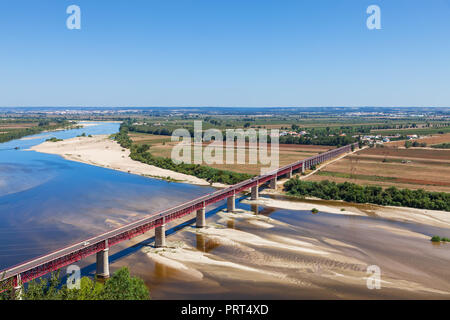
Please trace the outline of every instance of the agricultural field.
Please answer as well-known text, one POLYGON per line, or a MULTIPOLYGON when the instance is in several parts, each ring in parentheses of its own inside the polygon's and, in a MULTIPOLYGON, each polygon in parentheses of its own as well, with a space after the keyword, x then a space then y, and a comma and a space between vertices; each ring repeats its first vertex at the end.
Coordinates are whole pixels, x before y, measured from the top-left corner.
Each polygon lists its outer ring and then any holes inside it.
MULTIPOLYGON (((325 152, 336 147, 328 146, 305 145, 279 144, 279 166, 283 166, 308 157, 325 152)), ((166 136, 155 135, 136 133, 130 133, 129 135, 135 144, 145 144, 150 145, 150 151, 152 155, 162 157, 171 158, 172 148, 180 142, 171 142, 171 136, 166 136)), ((224 149, 223 159, 224 164, 208 164, 204 162, 203 165, 207 165, 214 168, 233 171, 233 172, 255 174, 261 174, 261 168, 267 168, 269 165, 260 163, 254 164, 248 164, 249 155, 249 147, 247 143, 245 150, 241 149, 237 150, 235 145, 235 164, 225 164, 225 153, 228 149, 224 149), (246 162, 247 164, 236 164, 237 161, 238 151, 241 155, 245 153, 246 162)), ((205 149, 209 143, 203 143, 203 152, 205 149)), ((270 144, 268 144, 269 158, 270 156, 270 144)), ((191 153, 193 160, 193 147, 191 153)))
POLYGON ((439 127, 419 128, 395 129, 385 129, 381 130, 373 129, 372 128, 371 133, 375 134, 386 135, 392 135, 399 134, 404 136, 405 135, 414 135, 412 134, 423 135, 444 134, 450 132, 450 126, 443 126, 439 127))
POLYGON ((364 149, 331 164, 319 172, 307 178, 307 180, 315 181, 328 180, 338 182, 343 182, 347 181, 364 185, 376 185, 384 187, 395 186, 399 188, 418 189, 422 189, 430 191, 439 191, 450 192, 450 150, 431 149, 419 148, 392 148, 385 147, 381 148, 372 148, 364 149))
MULTIPOLYGON (((427 136, 419 139, 415 139, 412 141, 416 141, 419 143, 426 143, 428 148, 429 146, 445 143, 450 143, 450 133, 445 133, 447 134, 438 134, 427 136)), ((400 147, 400 148, 404 147, 405 140, 400 140, 398 141, 393 141, 385 144, 386 146, 391 147, 400 147)))
POLYGON ((61 120, 52 121, 45 119, 34 120, 20 119, 2 119, 0 122, 0 143, 9 141, 14 139, 18 139, 28 135, 36 134, 41 132, 45 130, 52 130, 69 125, 69 122, 61 120))

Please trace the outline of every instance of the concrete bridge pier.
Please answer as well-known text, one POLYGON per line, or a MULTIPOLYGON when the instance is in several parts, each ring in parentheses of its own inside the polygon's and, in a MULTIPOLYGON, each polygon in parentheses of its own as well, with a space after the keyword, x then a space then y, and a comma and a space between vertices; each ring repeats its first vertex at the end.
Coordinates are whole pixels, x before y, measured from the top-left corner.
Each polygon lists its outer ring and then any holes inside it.
POLYGON ((107 241, 106 240, 105 249, 98 252, 97 251, 96 258, 96 274, 98 278, 102 278, 105 279, 110 277, 109 266, 109 257, 108 255, 109 249, 107 241))
POLYGON ((165 223, 162 224, 162 225, 155 228, 155 247, 158 248, 165 247, 166 245, 166 240, 165 233, 166 229, 165 227, 165 223))
POLYGON ((22 300, 22 287, 21 278, 20 274, 18 274, 15 280, 16 284, 14 287, 12 291, 12 299, 15 300, 22 300))
POLYGON ((202 228, 206 226, 206 220, 205 215, 206 211, 205 207, 201 208, 202 209, 197 210, 196 223, 196 227, 198 228, 202 228))
POLYGON ((259 196, 259 194, 258 185, 251 187, 251 200, 257 200, 259 196))
POLYGON ((270 180, 270 186, 269 184, 270 189, 276 189, 277 185, 277 177, 274 177, 274 178, 270 180))
POLYGON ((251 207, 251 211, 256 215, 260 214, 259 213, 259 206, 256 204, 252 204, 251 207))
POLYGON ((287 174, 287 178, 290 179, 291 179, 293 175, 293 172, 292 167, 289 172, 287 174))
POLYGON ((227 211, 230 212, 234 212, 235 210, 235 194, 231 195, 231 196, 227 198, 227 211))
POLYGON ((301 173, 305 173, 305 162, 303 162, 302 165, 301 169, 301 173))

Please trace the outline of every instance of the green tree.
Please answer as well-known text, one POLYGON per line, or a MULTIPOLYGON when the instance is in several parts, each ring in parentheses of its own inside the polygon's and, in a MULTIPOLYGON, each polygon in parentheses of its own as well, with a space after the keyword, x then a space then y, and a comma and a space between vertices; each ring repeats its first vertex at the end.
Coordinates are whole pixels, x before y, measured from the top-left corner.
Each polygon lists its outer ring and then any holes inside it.
POLYGON ((115 272, 113 276, 106 282, 100 296, 101 300, 146 300, 150 299, 149 292, 142 279, 134 277, 131 277, 128 269, 125 267, 115 272))

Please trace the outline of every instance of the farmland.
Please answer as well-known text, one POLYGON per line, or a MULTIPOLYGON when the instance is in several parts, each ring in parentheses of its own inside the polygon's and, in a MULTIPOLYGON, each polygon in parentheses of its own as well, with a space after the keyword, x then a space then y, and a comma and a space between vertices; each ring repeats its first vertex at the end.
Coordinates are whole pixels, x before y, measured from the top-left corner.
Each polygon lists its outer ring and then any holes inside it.
MULTIPOLYGON (((420 143, 426 143, 428 147, 434 145, 445 143, 449 143, 450 141, 450 133, 445 133, 447 134, 437 134, 431 135, 418 139, 414 139, 414 141, 416 141, 420 143)), ((391 147, 403 147, 404 145, 404 141, 393 141, 388 143, 387 142, 386 146, 391 147)))
MULTIPOLYGON (((329 146, 303 145, 281 144, 279 146, 279 166, 286 165, 299 160, 305 158, 327 151, 334 148, 329 146)), ((135 144, 147 144, 151 146, 150 151, 152 155, 161 157, 170 158, 173 147, 179 143, 177 142, 171 142, 169 137, 165 137, 158 135, 153 135, 138 133, 133 133, 129 135, 135 144)), ((249 152, 249 147, 247 143, 245 151, 246 164, 236 164, 237 160, 233 164, 206 164, 204 161, 203 164, 214 168, 233 171, 233 172, 255 174, 261 174, 261 168, 269 167, 259 162, 256 164, 248 164, 249 152)), ((237 151, 237 149, 235 145, 235 161, 237 159, 238 153, 243 155, 244 151, 242 148, 237 151)), ((205 149, 209 143, 203 143, 203 152, 205 149)), ((268 144, 269 156, 270 158, 270 144, 268 144)), ((224 149, 224 155, 223 159, 225 160, 226 149, 224 149)))
POLYGON ((384 187, 395 186, 400 188, 417 189, 423 189, 431 191, 439 191, 450 192, 450 150, 429 149, 421 148, 385 148, 370 148, 359 151, 328 166, 313 176, 308 177, 308 180, 315 181, 328 180, 338 182, 342 182, 347 181, 364 185, 376 185, 384 187))
POLYGON ((30 135, 36 134, 46 130, 52 130, 56 129, 70 125, 69 121, 61 120, 51 121, 44 119, 37 120, 15 119, 4 119, 0 121, 0 142, 6 142, 11 140, 20 138, 25 136, 30 135))

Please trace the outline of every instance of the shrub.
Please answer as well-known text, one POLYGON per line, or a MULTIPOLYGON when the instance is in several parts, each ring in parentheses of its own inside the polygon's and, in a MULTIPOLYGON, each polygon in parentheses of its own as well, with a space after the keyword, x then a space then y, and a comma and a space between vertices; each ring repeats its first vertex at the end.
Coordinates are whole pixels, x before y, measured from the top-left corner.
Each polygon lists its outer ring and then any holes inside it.
POLYGON ((435 235, 435 237, 434 235, 431 239, 432 242, 440 242, 441 240, 441 238, 440 237, 435 235))
POLYGON ((55 137, 50 138, 45 140, 49 142, 54 142, 63 141, 63 139, 59 139, 55 137))

